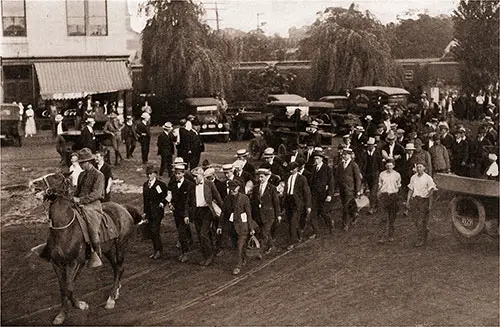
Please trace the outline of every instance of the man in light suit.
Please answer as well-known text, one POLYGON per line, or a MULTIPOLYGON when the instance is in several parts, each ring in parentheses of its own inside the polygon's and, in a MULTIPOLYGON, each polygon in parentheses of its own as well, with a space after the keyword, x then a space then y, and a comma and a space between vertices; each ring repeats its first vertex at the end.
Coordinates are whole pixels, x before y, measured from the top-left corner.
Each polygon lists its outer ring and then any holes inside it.
POLYGON ((239 191, 241 185, 233 180, 229 182, 230 195, 227 196, 222 207, 221 218, 217 230, 218 235, 222 234, 223 226, 229 224, 229 229, 234 243, 238 249, 238 262, 232 273, 236 275, 240 273, 241 269, 246 263, 246 253, 247 243, 249 235, 254 235, 254 229, 256 225, 252 218, 250 202, 249 198, 244 194, 239 191))
POLYGON ((328 212, 327 213, 328 205, 332 200, 333 194, 333 175, 329 166, 324 162, 325 156, 317 150, 313 155, 315 163, 311 173, 310 186, 312 198, 311 224, 313 229, 313 233, 310 238, 314 239, 319 231, 319 218, 321 218, 331 234, 333 230, 333 224, 328 212))
POLYGON ((361 195, 361 175, 359 167, 352 159, 353 150, 349 148, 345 148, 342 152, 342 160, 337 166, 334 179, 334 186, 338 186, 343 207, 342 220, 343 229, 347 232, 350 228, 357 210, 355 201, 355 197, 361 195))
POLYGON ((269 182, 269 179, 271 175, 271 171, 268 169, 263 169, 261 168, 257 170, 257 174, 259 182, 254 188, 251 196, 252 214, 260 228, 262 236, 262 246, 267 248, 265 253, 268 254, 274 250, 275 246, 274 241, 271 234, 271 230, 276 221, 281 222, 281 212, 278 194, 276 187, 269 182))
POLYGON ((290 176, 287 178, 284 189, 284 205, 289 224, 290 244, 287 248, 289 250, 293 249, 299 238, 299 220, 304 211, 310 216, 311 210, 311 193, 306 178, 298 173, 299 164, 295 162, 289 163, 290 176))
POLYGON ((213 262, 213 248, 211 240, 211 225, 214 221, 214 217, 220 215, 220 212, 216 212, 222 207, 222 200, 213 182, 210 181, 204 178, 204 170, 200 167, 196 167, 191 171, 194 176, 196 184, 192 192, 191 197, 193 200, 191 206, 191 212, 190 217, 192 217, 194 221, 196 229, 200 239, 201 249, 204 259, 199 265, 208 266, 213 262))

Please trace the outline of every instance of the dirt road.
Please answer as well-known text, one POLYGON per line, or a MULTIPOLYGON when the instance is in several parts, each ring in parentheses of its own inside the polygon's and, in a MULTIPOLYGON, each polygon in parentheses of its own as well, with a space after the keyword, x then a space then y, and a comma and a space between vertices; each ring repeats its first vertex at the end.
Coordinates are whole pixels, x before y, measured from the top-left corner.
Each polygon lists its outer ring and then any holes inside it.
MULTIPOLYGON (((285 250, 286 224, 279 226, 278 234, 282 250, 261 260, 253 259, 244 267, 242 275, 236 277, 230 274, 236 255, 230 248, 209 267, 203 268, 196 264, 202 258, 196 246, 187 264, 177 263, 176 235, 171 216, 164 219, 162 235, 167 257, 157 261, 150 260, 151 243, 138 232, 129 249, 121 296, 114 310, 108 311, 103 308, 112 277, 109 264, 94 270, 84 269, 77 283, 77 294, 91 305, 89 311, 72 310, 67 320, 69 325, 260 325, 282 326, 287 325, 386 325, 391 326, 414 325, 428 325, 499 326, 499 260, 498 241, 484 237, 475 246, 465 247, 457 243, 450 234, 447 203, 450 195, 441 193, 431 223, 430 246, 414 249, 413 225, 410 218, 399 216, 396 225, 396 243, 377 246, 379 216, 362 215, 353 232, 321 235, 318 239, 305 242, 290 252, 285 250)), ((26 201, 25 191, 2 190, 1 321, 3 325, 49 325, 58 310, 59 293, 55 275, 50 265, 29 254, 29 248, 44 241, 47 234, 47 225, 43 224, 43 206, 33 206, 31 215, 20 209, 18 217, 12 213, 26 201)), ((58 160, 50 139, 40 138, 26 141, 24 148, 2 147, 2 186, 21 184, 55 168, 58 160)), ((246 143, 207 144, 206 156, 211 162, 222 163, 231 160, 234 152, 246 143)), ((114 170, 116 177, 131 185, 140 185, 145 179, 137 158, 114 170)), ((115 201, 141 206, 140 194, 114 194, 115 201)), ((157 159, 156 150, 153 145, 150 158, 157 159)))

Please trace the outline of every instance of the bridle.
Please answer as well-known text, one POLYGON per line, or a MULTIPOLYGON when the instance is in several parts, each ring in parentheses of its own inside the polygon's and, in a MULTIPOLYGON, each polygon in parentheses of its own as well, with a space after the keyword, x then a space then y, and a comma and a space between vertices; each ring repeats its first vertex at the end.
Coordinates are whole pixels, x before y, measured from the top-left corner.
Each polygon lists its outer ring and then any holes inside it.
POLYGON ((53 226, 52 220, 49 217, 49 228, 55 230, 62 230, 67 228, 71 226, 75 220, 76 218, 76 213, 74 209, 73 212, 73 216, 70 222, 67 224, 63 226, 53 226))

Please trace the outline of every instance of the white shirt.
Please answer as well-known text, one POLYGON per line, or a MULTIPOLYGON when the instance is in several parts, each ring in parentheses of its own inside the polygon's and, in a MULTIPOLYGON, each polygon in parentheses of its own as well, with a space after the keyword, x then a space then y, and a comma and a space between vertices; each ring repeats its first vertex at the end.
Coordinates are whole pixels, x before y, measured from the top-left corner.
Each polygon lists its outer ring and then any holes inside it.
POLYGON ((297 174, 291 174, 288 180, 288 190, 287 194, 292 195, 293 195, 295 181, 297 176, 297 174))
POLYGON ((395 145, 395 142, 394 144, 390 145, 392 144, 389 144, 389 157, 392 158, 393 158, 393 153, 395 145))
POLYGON ((88 130, 92 133, 93 133, 93 128, 89 125, 87 125, 88 130))
POLYGON ((63 132, 62 123, 63 122, 59 122, 57 125, 57 135, 62 135, 63 132))
POLYGON ((322 162, 317 165, 316 166, 316 171, 319 171, 321 168, 323 164, 322 162))
POLYGON ((184 180, 184 178, 183 178, 178 181, 177 182, 177 188, 180 188, 181 187, 184 180))
POLYGON ((412 197, 419 197, 428 198, 432 190, 438 190, 431 176, 424 172, 420 177, 417 172, 411 178, 409 183, 408 188, 413 191, 412 197))
POLYGON ((72 181, 73 186, 77 186, 78 179, 79 175, 83 172, 83 170, 79 164, 77 165, 71 165, 69 169, 69 170, 71 174, 70 174, 72 181))
POLYGON ((266 187, 267 187, 267 180, 265 181, 260 184, 259 191, 260 196, 262 196, 264 192, 266 187))
POLYGON ((154 184, 156 181, 156 179, 151 180, 153 181, 148 181, 148 187, 151 188, 154 184))
POLYGON ((204 183, 200 183, 202 184, 197 184, 195 188, 196 198, 196 206, 199 207, 207 207, 208 205, 205 198, 204 193, 204 183))
POLYGON ((345 170, 351 161, 351 159, 346 160, 348 161, 343 161, 343 167, 345 170))
POLYGON ((290 159, 290 163, 293 162, 295 162, 298 154, 298 152, 294 154, 293 154, 290 159))
POLYGON ((379 182, 378 180, 379 189, 380 193, 387 193, 391 194, 396 193, 398 192, 401 186, 401 178, 400 174, 396 171, 392 170, 394 171, 390 172, 386 170, 382 172, 381 172, 379 176, 379 182))
POLYGON ((486 172, 486 176, 491 177, 497 177, 499 174, 498 169, 498 165, 496 161, 494 162, 492 162, 486 172))

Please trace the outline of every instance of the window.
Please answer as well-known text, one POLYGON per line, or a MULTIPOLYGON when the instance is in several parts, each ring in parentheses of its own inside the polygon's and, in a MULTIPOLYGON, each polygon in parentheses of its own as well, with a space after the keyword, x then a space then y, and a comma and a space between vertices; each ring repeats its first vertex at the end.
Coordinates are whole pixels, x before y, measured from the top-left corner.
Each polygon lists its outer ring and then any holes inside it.
POLYGON ((69 36, 103 36, 107 35, 107 9, 106 0, 66 0, 67 14, 67 28, 69 36))
POLYGON ((3 36, 22 37, 26 37, 26 19, 25 4, 25 0, 1 0, 2 8, 2 16, 3 36))

